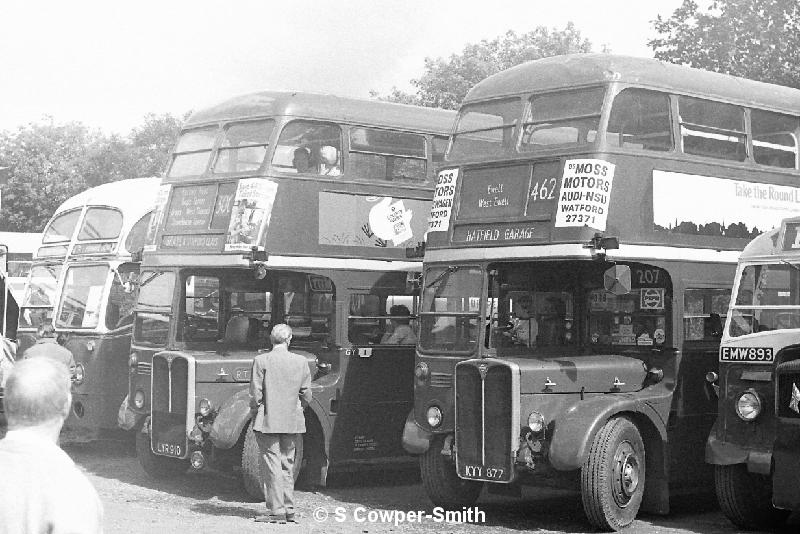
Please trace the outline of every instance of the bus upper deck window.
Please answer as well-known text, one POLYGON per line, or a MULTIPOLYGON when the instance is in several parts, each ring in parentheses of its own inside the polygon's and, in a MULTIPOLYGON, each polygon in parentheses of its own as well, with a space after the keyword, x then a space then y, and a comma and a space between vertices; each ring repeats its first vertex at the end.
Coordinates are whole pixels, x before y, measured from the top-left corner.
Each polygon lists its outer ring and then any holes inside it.
POLYGON ((58 216, 49 224, 44 233, 42 243, 53 243, 71 240, 73 234, 81 213, 81 209, 77 209, 62 214, 58 216))
POLYGON ((584 145, 595 141, 599 125, 601 110, 605 91, 603 87, 534 95, 531 99, 530 109, 526 118, 520 148, 528 151, 557 146, 584 145))
POLYGON ((341 129, 337 124, 299 120, 288 123, 281 132, 272 159, 272 165, 280 172, 316 175, 339 176, 343 171, 341 156, 342 145, 341 136, 341 129))
POLYGON ((681 124, 681 140, 684 153, 735 161, 744 161, 746 157, 746 136, 744 126, 744 109, 738 106, 690 97, 680 96, 679 101, 679 116, 681 124))
POLYGON ((423 135, 372 128, 354 127, 349 131, 350 149, 349 158, 351 175, 358 178, 368 180, 403 181, 424 181, 426 177, 426 156, 425 139, 423 135))
POLYGON ((260 170, 267 152, 268 143, 274 126, 274 121, 270 120, 262 121, 252 121, 229 124, 224 130, 222 140, 218 149, 216 159, 213 166, 213 173, 245 172, 260 170))
POLYGON ((797 168, 798 160, 798 147, 797 136, 800 129, 800 118, 787 115, 759 110, 752 110, 751 115, 753 154, 755 161, 760 164, 776 167, 793 169, 797 168))
POLYGON ((448 157, 450 159, 468 158, 486 156, 498 156, 512 151, 516 144, 516 127, 522 115, 522 100, 514 98, 467 105, 462 108, 459 114, 448 157))
POLYGON ((198 176, 204 173, 210 160, 212 148, 219 128, 215 126, 186 131, 182 133, 173 152, 173 159, 168 173, 168 177, 175 177, 198 176))
POLYGON ((667 94, 646 90, 629 88, 622 91, 615 97, 612 105, 606 137, 609 145, 630 148, 659 151, 670 151, 673 147, 673 138, 671 134, 671 127, 669 99, 667 94))
POLYGON ((122 228, 123 218, 122 214, 118 209, 110 208, 93 207, 88 209, 85 216, 78 235, 78 240, 85 241, 85 240, 114 239, 118 237, 122 228))

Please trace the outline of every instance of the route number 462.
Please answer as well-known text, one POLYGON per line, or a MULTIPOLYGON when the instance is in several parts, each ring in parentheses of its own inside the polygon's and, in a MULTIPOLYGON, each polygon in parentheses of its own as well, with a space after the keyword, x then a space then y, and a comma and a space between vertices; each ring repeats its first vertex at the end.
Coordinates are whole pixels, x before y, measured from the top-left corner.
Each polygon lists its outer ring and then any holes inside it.
POLYGON ((532 184, 532 188, 530 193, 530 197, 533 201, 542 200, 551 200, 555 198, 556 182, 556 178, 545 178, 532 184))

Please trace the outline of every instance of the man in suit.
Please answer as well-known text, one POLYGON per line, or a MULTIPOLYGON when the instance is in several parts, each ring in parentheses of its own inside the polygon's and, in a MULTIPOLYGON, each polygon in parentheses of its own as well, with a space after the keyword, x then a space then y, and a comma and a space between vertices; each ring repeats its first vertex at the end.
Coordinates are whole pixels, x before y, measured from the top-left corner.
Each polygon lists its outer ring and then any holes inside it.
POLYGON ((0 508, 0 533, 50 533, 99 534, 103 529, 103 508, 97 493, 91 483, 70 458, 57 444, 59 433, 71 406, 70 381, 66 367, 52 358, 42 357, 17 362, 9 375, 5 390, 5 408, 8 421, 8 433, 0 442, 0 494, 2 501, 0 508))
POLYGON ((250 405, 255 414, 253 428, 259 448, 263 490, 269 514, 257 517, 255 521, 278 523, 295 522, 293 497, 294 483, 294 459, 297 436, 306 431, 303 409, 311 400, 311 375, 306 358, 288 351, 292 336, 292 329, 285 324, 274 325, 270 337, 274 347, 271 351, 260 354, 255 358, 251 375, 250 392, 250 405))

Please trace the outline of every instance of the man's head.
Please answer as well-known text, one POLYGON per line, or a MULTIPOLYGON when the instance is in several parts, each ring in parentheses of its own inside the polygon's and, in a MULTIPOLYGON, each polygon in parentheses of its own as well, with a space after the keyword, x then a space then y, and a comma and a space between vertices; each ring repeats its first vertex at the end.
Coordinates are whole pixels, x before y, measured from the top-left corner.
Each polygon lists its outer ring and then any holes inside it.
POLYGON ((290 326, 286 324, 282 323, 274 326, 271 331, 270 338, 274 345, 281 344, 289 344, 292 338, 292 330, 290 326))
POLYGON ((70 382, 69 371, 64 365, 49 358, 33 358, 17 362, 8 377, 5 387, 4 405, 10 429, 29 427, 61 425, 68 415, 71 404, 70 382))
POLYGON ((308 172, 310 168, 311 164, 311 160, 309 150, 303 147, 300 147, 294 150, 293 157, 293 165, 295 169, 299 172, 308 172))
POLYGON ((52 338, 56 336, 54 328, 52 324, 48 323, 42 323, 37 330, 37 334, 39 338, 52 338))
POLYGON ((407 306, 403 305, 393 305, 390 309, 389 313, 393 321, 397 322, 399 324, 410 324, 410 311, 407 306))

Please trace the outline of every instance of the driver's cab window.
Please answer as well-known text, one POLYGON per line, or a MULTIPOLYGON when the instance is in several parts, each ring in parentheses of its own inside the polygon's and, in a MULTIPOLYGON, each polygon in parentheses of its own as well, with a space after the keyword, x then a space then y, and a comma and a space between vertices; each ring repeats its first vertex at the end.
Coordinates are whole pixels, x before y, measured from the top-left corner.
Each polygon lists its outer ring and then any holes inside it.
POLYGON ((529 348, 564 347, 575 344, 574 323, 574 299, 571 291, 545 291, 511 286, 507 291, 501 292, 498 299, 494 299, 488 304, 499 306, 492 313, 500 325, 500 335, 495 338, 496 345, 502 347, 515 346, 529 348))
POLYGON ((418 329, 417 315, 418 309, 418 297, 414 295, 392 293, 400 293, 395 289, 380 288, 374 289, 369 293, 359 292, 350 295, 348 320, 348 337, 351 343, 358 345, 370 345, 374 344, 391 345, 413 345, 417 343, 418 329))
POLYGON ((190 275, 185 279, 183 335, 184 341, 217 341, 220 332, 219 321, 220 305, 219 298, 220 282, 218 277, 190 275))

